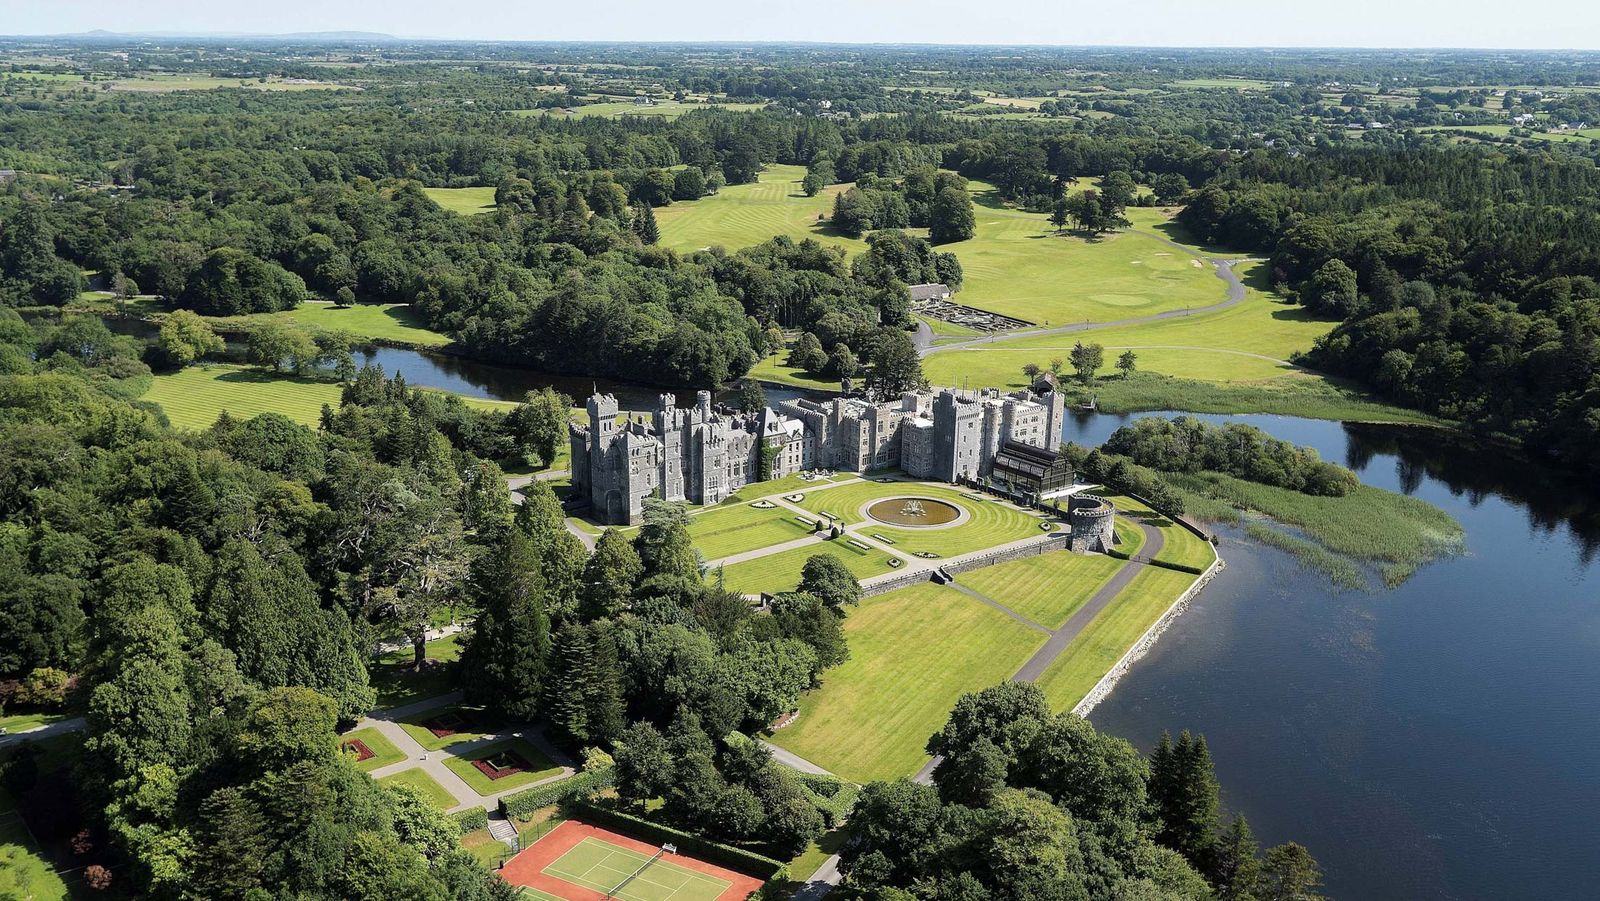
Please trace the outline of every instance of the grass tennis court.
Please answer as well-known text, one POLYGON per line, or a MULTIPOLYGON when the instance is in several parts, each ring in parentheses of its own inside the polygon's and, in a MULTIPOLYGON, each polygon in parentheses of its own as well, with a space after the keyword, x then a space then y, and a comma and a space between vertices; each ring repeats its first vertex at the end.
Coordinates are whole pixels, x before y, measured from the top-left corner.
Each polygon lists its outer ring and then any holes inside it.
POLYGON ((760 887, 762 881, 677 853, 658 854, 661 847, 576 821, 566 821, 516 856, 500 872, 505 881, 520 888, 523 897, 564 901, 591 901, 608 896, 627 901, 741 901, 760 887))

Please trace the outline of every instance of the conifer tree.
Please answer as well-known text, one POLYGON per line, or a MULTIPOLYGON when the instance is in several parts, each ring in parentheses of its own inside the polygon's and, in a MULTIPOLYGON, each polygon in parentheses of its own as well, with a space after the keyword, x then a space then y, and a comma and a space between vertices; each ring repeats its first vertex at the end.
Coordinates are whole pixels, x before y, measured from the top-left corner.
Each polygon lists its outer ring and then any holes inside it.
POLYGON ((1208 875, 1220 901, 1249 901, 1254 898, 1260 873, 1260 864, 1257 858, 1259 847, 1243 814, 1234 819, 1220 837, 1213 853, 1208 875))
POLYGON ((624 675, 614 627, 608 620, 590 625, 592 655, 591 662, 591 679, 587 688, 588 724, 591 741, 598 744, 609 744, 618 739, 626 725, 623 679, 624 675))
POLYGON ((591 742, 588 714, 588 691, 593 679, 593 656, 589 633, 586 627, 576 622, 569 622, 562 625, 555 635, 552 654, 552 667, 549 695, 545 704, 547 716, 554 727, 557 739, 570 747, 580 747, 591 742))
POLYGON ((1175 744, 1166 733, 1151 755, 1150 799, 1161 823, 1156 841, 1183 854, 1198 869, 1204 871, 1215 842, 1219 803, 1218 789, 1208 748, 1203 737, 1194 737, 1186 729, 1175 744))
POLYGON ((482 609, 461 658, 462 688, 469 703, 480 704, 508 716, 526 719, 535 715, 544 685, 549 647, 549 625, 545 607, 547 590, 540 572, 537 546, 522 530, 513 528, 504 532, 474 567, 472 587, 482 609))
POLYGON ((619 530, 607 529, 597 541, 594 552, 586 562, 581 579, 580 616, 586 621, 610 617, 627 609, 635 585, 643 574, 643 565, 629 540, 619 530))
POLYGON ((660 237, 658 224, 651 205, 647 203, 641 203, 638 208, 635 219, 634 228, 636 233, 644 244, 651 245, 658 243, 660 237))

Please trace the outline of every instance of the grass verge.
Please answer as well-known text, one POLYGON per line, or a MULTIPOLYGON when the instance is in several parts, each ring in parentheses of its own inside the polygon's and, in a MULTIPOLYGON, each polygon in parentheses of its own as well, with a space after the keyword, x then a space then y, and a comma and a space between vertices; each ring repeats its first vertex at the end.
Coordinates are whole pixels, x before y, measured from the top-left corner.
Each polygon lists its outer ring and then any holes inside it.
POLYGON ((403 771, 377 780, 383 786, 405 786, 413 789, 429 804, 441 810, 448 810, 456 805, 455 797, 426 772, 418 768, 403 771))
POLYGON ((447 768, 463 779, 472 790, 485 797, 533 783, 560 773, 561 769, 527 740, 514 738, 449 756, 444 761, 447 768), (530 765, 528 769, 496 780, 490 778, 473 765, 473 761, 484 760, 506 752, 514 752, 530 765))

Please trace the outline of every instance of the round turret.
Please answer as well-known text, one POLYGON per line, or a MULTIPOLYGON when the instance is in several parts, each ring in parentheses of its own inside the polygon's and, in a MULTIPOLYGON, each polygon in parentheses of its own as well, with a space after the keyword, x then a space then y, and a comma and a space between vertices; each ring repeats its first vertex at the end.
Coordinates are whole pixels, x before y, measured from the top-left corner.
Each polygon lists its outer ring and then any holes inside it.
POLYGON ((1069 499, 1068 519, 1071 529, 1071 543, 1074 550, 1104 552, 1115 544, 1114 505, 1107 499, 1092 495, 1076 495, 1069 499))

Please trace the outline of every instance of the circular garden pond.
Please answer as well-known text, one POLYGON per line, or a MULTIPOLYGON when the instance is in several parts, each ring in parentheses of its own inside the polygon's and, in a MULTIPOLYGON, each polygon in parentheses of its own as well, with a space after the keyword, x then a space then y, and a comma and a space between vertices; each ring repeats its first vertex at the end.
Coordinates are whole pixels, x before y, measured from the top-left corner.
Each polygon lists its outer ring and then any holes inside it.
POLYGON ((926 497, 897 497, 877 501, 866 508, 865 512, 870 518, 883 523, 899 527, 926 527, 950 524, 961 518, 964 512, 961 508, 954 504, 926 497))

